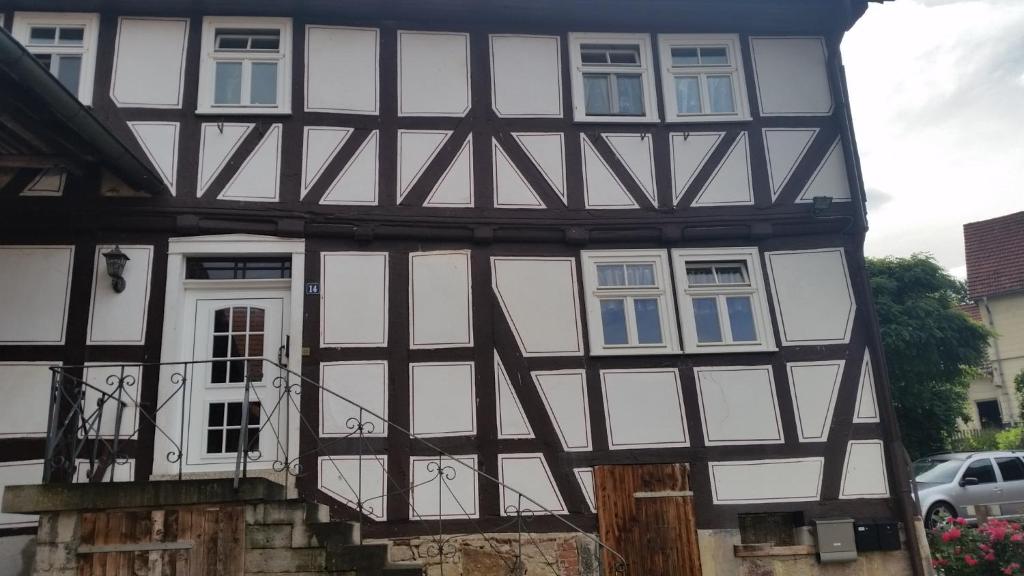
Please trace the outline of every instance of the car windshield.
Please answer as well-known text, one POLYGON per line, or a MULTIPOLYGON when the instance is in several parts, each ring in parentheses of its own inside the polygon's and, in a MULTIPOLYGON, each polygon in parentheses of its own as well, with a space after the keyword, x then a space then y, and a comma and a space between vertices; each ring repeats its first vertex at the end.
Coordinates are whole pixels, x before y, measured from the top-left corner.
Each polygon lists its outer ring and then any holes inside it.
POLYGON ((947 483, 953 480, 964 461, 963 459, 951 458, 925 458, 914 462, 915 478, 917 482, 926 483, 947 483))

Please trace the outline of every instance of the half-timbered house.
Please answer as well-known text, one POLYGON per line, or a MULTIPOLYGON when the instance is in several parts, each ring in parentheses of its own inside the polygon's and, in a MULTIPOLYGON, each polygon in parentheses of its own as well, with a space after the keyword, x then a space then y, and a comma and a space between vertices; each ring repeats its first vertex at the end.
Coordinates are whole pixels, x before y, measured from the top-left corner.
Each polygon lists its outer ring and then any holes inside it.
POLYGON ((346 545, 386 545, 382 563, 449 574, 589 573, 726 574, 767 566, 759 556, 788 556, 772 569, 831 573, 833 560, 861 562, 866 570, 922 574, 919 540, 863 262, 864 196, 839 47, 867 0, 571 0, 263 1, 0 0, 2 93, 43 91, 79 100, 56 118, 80 115, 97 125, 95 134, 24 120, 49 110, 47 98, 22 98, 0 116, 0 483, 7 486, 0 526, 8 535, 38 533, 38 575, 91 566, 94 574, 140 554, 191 573, 356 571, 346 545), (314 537, 274 540, 272 510, 297 510, 314 537), (232 501, 232 493, 247 511, 212 517, 182 506, 232 501), (122 151, 78 158, 103 132, 122 151), (210 542, 246 522, 241 545, 210 542), (146 517, 141 540, 126 541, 135 517, 146 517), (214 552, 234 560, 210 569, 214 552), (842 531, 857 523, 856 546, 842 531))

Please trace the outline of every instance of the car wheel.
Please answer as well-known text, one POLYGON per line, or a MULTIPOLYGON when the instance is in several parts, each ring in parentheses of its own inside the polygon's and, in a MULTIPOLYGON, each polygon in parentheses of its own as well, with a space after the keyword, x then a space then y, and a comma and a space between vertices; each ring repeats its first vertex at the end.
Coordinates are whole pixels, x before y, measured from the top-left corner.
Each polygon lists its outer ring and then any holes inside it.
POLYGON ((951 505, 943 502, 939 502, 932 505, 928 510, 926 517, 926 527, 930 529, 934 528, 946 522, 950 518, 958 517, 956 511, 951 505))

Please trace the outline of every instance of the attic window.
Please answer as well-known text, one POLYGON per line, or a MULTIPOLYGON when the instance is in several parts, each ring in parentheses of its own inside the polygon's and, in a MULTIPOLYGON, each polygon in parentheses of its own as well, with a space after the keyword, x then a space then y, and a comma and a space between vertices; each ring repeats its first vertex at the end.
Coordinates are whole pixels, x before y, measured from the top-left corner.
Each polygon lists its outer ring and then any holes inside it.
POLYGON ((745 120, 749 119, 739 40, 737 35, 671 34, 659 36, 659 52, 662 69, 665 113, 667 121, 694 122, 745 120))
POLYGON ((199 113, 286 113, 290 111, 290 42, 291 20, 284 18, 240 18, 208 17, 204 20, 203 47, 204 56, 200 68, 199 113))
POLYGON ((653 76, 651 65, 650 36, 643 34, 604 34, 574 33, 569 36, 573 68, 573 100, 576 120, 585 120, 607 122, 622 121, 631 122, 658 121, 653 76))
POLYGON ((16 12, 12 34, 68 91, 76 95, 83 104, 91 104, 98 25, 98 17, 94 14, 65 14, 16 12))

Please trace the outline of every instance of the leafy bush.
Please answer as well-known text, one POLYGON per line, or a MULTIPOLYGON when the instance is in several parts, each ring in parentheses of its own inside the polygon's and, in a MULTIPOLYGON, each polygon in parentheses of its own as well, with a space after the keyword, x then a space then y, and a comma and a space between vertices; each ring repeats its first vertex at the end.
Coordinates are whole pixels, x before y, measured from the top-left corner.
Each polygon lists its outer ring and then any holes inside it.
POLYGON ((1024 574, 1024 532, 1019 524, 996 519, 991 520, 977 528, 969 527, 963 518, 950 518, 943 524, 930 531, 929 538, 932 554, 932 564, 939 576, 995 576, 1024 574))
POLYGON ((1020 420, 1024 422, 1024 370, 1022 370, 1014 379, 1015 390, 1020 412, 1020 420))
POLYGON ((1000 450, 1013 450, 1021 447, 1022 435, 1023 428, 1017 427, 1015 428, 1010 428, 1000 431, 996 436, 996 447, 1000 450))
POLYGON ((1000 431, 996 429, 983 429, 976 431, 959 434, 950 439, 950 450, 956 452, 965 452, 992 451, 998 449, 998 436, 1000 431))

